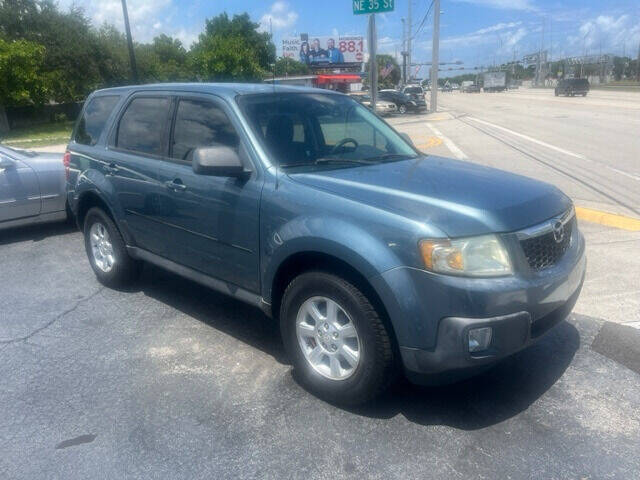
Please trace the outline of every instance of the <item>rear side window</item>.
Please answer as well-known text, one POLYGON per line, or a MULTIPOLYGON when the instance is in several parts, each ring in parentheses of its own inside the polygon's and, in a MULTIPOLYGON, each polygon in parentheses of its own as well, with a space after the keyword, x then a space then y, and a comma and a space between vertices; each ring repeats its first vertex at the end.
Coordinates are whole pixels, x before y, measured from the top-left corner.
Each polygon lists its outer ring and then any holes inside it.
POLYGON ((210 102, 195 100, 180 100, 176 114, 172 150, 172 157, 179 160, 190 160, 192 152, 198 147, 217 146, 228 146, 236 149, 239 144, 239 139, 235 129, 226 114, 221 108, 210 102))
POLYGON ((139 97, 131 101, 119 122, 116 140, 116 147, 125 150, 147 154, 160 156, 164 155, 164 139, 170 103, 169 99, 165 97, 139 97))
POLYGON ((96 144, 102 132, 111 113, 119 100, 120 96, 100 96, 92 99, 85 109, 79 121, 74 139, 76 143, 92 146, 96 144))

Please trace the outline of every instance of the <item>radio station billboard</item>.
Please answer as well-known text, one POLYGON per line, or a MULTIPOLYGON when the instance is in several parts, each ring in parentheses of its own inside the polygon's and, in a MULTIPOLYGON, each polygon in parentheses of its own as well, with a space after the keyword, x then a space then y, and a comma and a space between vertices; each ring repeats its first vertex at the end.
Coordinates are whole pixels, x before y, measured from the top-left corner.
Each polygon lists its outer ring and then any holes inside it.
POLYGON ((327 36, 315 37, 304 34, 299 37, 291 37, 283 39, 283 56, 299 61, 308 65, 312 68, 325 68, 335 66, 346 66, 363 63, 364 59, 365 42, 363 36, 327 36))

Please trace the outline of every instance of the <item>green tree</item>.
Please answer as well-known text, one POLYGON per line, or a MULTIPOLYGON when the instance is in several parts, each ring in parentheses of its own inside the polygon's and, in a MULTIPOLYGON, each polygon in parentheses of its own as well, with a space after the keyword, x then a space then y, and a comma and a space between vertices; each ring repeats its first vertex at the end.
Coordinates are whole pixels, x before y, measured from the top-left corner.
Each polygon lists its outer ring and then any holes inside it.
POLYGON ((35 43, 22 40, 7 42, 0 37, 0 133, 8 131, 8 123, 4 107, 8 106, 31 105, 40 105, 45 101, 47 92, 46 87, 46 80, 42 70, 45 51, 44 47, 35 43))
MULTIPOLYGON (((393 56, 385 54, 375 56, 378 69, 378 89, 384 89, 395 88, 400 83, 401 75, 401 69, 393 56), (381 72, 386 68, 389 63, 393 67, 390 73, 385 77, 383 77, 381 72)), ((370 83, 368 76, 363 83, 368 86, 370 83)), ((367 62, 364 69, 369 72, 369 63, 367 62)))
POLYGON ((202 37, 193 50, 190 64, 198 79, 204 81, 257 81, 264 77, 266 70, 262 68, 255 49, 243 38, 239 36, 206 36, 202 37))
POLYGON ((171 82, 191 80, 192 76, 189 70, 187 52, 180 40, 162 34, 158 37, 154 38, 151 44, 138 46, 141 67, 140 70, 141 77, 144 81, 171 82))
POLYGON ((248 14, 236 15, 230 20, 225 12, 216 17, 206 21, 205 31, 199 36, 199 40, 192 47, 189 63, 196 77, 201 80, 238 81, 253 81, 260 80, 268 72, 270 64, 275 61, 275 47, 268 34, 257 31, 258 24, 251 22, 248 14))
POLYGON ((309 66, 303 63, 288 57, 281 57, 276 60, 275 65, 275 76, 298 75, 303 75, 308 74, 310 70, 309 66))
POLYGON ((82 100, 88 92, 96 88, 101 82, 100 71, 98 67, 99 52, 96 35, 82 9, 72 6, 68 12, 61 12, 52 0, 3 0, 0 4, 0 34, 10 40, 25 40, 46 46, 43 68, 49 79, 49 89, 52 99, 61 102, 82 100))

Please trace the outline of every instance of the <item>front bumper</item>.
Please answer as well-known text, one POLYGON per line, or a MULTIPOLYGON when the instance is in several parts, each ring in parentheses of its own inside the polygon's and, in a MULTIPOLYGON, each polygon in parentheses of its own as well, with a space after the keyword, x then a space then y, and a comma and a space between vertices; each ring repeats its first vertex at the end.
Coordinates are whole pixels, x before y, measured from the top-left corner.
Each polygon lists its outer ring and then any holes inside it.
POLYGON ((523 311, 508 315, 479 319, 456 317, 445 318, 441 321, 435 349, 431 351, 406 347, 399 347, 407 376, 414 383, 431 385, 460 380, 476 373, 493 364, 497 361, 513 354, 533 344, 548 331, 567 317, 573 308, 579 296, 584 279, 583 275, 577 290, 563 305, 533 322, 530 312, 523 311), (468 338, 469 330, 482 327, 492 327, 492 336, 488 350, 470 353, 468 349, 468 338))
POLYGON ((508 277, 489 279, 474 279, 433 274, 423 270, 401 267, 386 272, 371 281, 387 309, 400 349, 401 356, 407 376, 416 383, 441 383, 462 378, 530 345, 570 313, 580 293, 586 269, 584 239, 578 232, 575 240, 560 262, 553 267, 538 273, 523 273, 508 277), (493 327, 492 342, 487 350, 470 355, 468 348, 468 330, 486 326, 493 327))

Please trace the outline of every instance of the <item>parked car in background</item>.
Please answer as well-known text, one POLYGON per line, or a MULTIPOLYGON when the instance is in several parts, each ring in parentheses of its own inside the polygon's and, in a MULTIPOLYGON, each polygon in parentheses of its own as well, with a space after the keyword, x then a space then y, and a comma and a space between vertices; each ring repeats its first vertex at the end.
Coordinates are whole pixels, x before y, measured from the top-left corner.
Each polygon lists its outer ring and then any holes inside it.
POLYGON ((589 93, 590 87, 588 80, 585 78, 573 78, 571 79, 563 79, 559 81, 555 89, 555 96, 563 95, 570 96, 580 95, 585 96, 589 93))
POLYGON ((64 221, 67 217, 65 185, 66 187, 65 166, 63 162, 63 155, 59 153, 39 153, 0 146, 0 229, 38 223, 64 221))
POLYGON ((421 108, 426 108, 425 90, 419 85, 408 85, 402 88, 402 93, 407 95, 421 108))
MULTIPOLYGON (((395 103, 382 99, 379 97, 376 101, 376 112, 382 116, 386 116, 391 115, 398 112, 398 110, 395 103)), ((371 103, 372 105, 371 97, 367 94, 352 94, 350 96, 363 105, 371 110, 371 103)))
POLYGON ((97 279, 107 286, 122 286, 134 281, 144 260, 255 306, 278 319, 283 341, 301 384, 331 402, 354 404, 365 402, 386 390, 399 370, 416 383, 450 382, 473 374, 534 343, 570 313, 578 297, 586 268, 585 246, 570 199, 552 185, 472 163, 423 155, 384 121, 347 95, 316 89, 241 84, 170 84, 106 89, 88 97, 69 146, 68 200, 85 237, 85 251, 97 279))
POLYGON ((416 101, 412 100, 409 96, 396 90, 385 90, 387 89, 379 91, 379 98, 382 100, 391 102, 396 105, 398 113, 403 114, 410 112, 414 112, 426 109, 426 104, 419 105, 416 101))
POLYGON ((478 93, 481 91, 479 86, 472 81, 464 81, 463 83, 462 81, 461 92, 464 93, 478 93))

